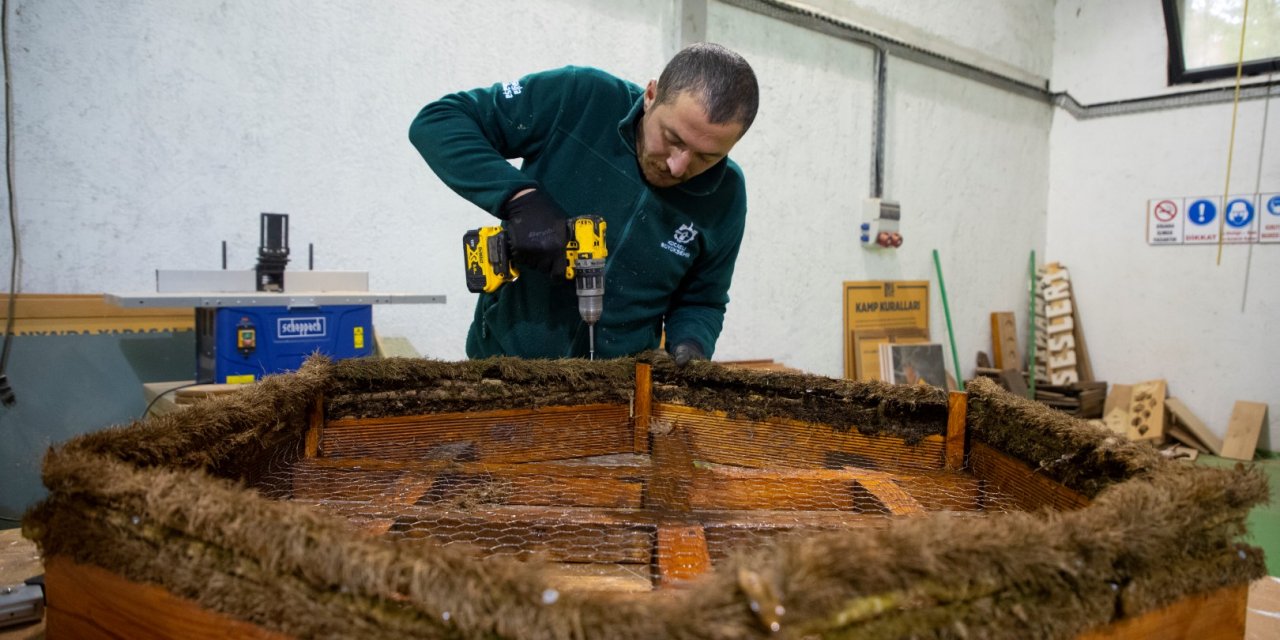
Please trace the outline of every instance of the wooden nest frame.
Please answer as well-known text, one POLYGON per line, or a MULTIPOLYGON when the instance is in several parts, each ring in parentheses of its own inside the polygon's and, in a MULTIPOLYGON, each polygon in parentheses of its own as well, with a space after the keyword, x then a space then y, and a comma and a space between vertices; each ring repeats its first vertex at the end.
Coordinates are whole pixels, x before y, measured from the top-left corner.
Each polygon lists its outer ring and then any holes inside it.
POLYGON ((71 637, 578 637, 1137 638, 1173 629, 1205 638, 1242 638, 1247 584, 1266 573, 1261 550, 1240 543, 1249 508, 1267 499, 1266 479, 1252 469, 1217 470, 1164 461, 1156 452, 977 380, 963 393, 694 364, 679 370, 662 353, 608 362, 489 360, 450 363, 424 360, 310 361, 300 370, 171 414, 82 436, 49 451, 43 476, 51 494, 24 518, 24 531, 46 555, 49 633, 71 637))

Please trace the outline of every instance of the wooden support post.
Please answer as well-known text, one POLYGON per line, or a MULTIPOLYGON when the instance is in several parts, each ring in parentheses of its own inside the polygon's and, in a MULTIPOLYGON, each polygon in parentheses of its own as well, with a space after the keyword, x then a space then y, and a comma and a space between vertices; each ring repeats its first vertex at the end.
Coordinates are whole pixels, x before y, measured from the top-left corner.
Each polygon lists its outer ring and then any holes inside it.
POLYGON ((694 525, 659 525, 657 532, 657 548, 656 553, 657 575, 659 586, 669 586, 680 581, 692 579, 710 570, 711 562, 703 526, 694 525))
POLYGON ((309 427, 305 437, 305 458, 315 458, 319 456, 319 451, 320 433, 323 427, 324 421, 324 399, 322 394, 318 394, 314 401, 308 416, 309 422, 309 427))
POLYGON ((652 403, 652 378, 651 365, 637 362, 635 376, 634 411, 633 421, 635 430, 634 437, 634 453, 640 454, 648 453, 648 433, 651 419, 652 403))
POLYGON ((967 406, 967 396, 965 392, 949 392, 948 401, 948 417, 947 430, 945 438, 945 468, 949 470, 958 470, 963 468, 965 463, 965 425, 967 406))
POLYGON ((689 433, 680 427, 673 427, 662 432, 655 432, 653 436, 653 450, 650 474, 642 506, 648 509, 670 512, 686 513, 692 511, 692 491, 695 473, 694 461, 689 433))

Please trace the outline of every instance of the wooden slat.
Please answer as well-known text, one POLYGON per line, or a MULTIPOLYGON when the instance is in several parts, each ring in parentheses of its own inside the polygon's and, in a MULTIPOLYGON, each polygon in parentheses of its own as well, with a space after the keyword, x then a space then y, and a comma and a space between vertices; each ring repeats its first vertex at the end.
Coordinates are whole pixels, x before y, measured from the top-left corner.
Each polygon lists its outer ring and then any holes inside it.
POLYGON ((640 508, 646 468, 537 463, 506 464, 384 461, 373 459, 314 459, 301 461, 294 466, 293 498, 304 501, 335 500, 367 503, 393 509, 398 505, 412 505, 420 501, 427 503, 459 503, 480 496, 493 504, 516 504, 536 506, 562 506, 640 508))
POLYGON ((1089 501, 1086 497, 1036 472, 1023 463, 981 442, 976 442, 971 445, 970 458, 970 467, 975 476, 986 483, 989 489, 1012 499, 1021 508, 1031 512, 1047 505, 1061 511, 1087 506, 1089 501))
POLYGON ((1104 404, 1103 422, 1110 430, 1120 436, 1127 438, 1129 427, 1129 410, 1132 397, 1133 385, 1114 384, 1106 398, 1104 404))
POLYGON ((967 403, 967 395, 963 392, 953 392, 948 394, 948 415, 947 430, 945 438, 945 468, 951 470, 958 470, 963 468, 965 463, 965 426, 967 403))
POLYGON ((1079 304, 1075 296, 1075 289, 1073 285, 1070 291, 1070 299, 1072 307, 1073 329, 1077 359, 1077 369, 1080 382, 1091 382, 1095 379, 1081 317, 1079 304))
POLYGON ((1221 589, 1207 594, 1188 596, 1166 607, 1134 617, 1120 620, 1105 627, 1078 635, 1076 640, 1138 640, 1149 639, 1172 640, 1239 640, 1244 637, 1248 589, 1246 585, 1221 589))
POLYGON ((805 534, 818 531, 839 531, 855 533, 860 530, 888 528, 896 519, 883 515, 857 514, 835 511, 813 512, 726 512, 753 516, 739 520, 728 519, 709 519, 703 525, 709 554, 714 563, 724 560, 734 552, 761 548, 782 536, 805 534), (790 513, 796 517, 789 522, 783 518, 790 513))
MULTIPOLYGON (((403 509, 387 533, 392 539, 402 541, 417 538, 432 539, 439 543, 461 543, 476 548, 481 555, 539 553, 552 561, 639 564, 648 564, 651 559, 657 522, 641 510, 483 505, 464 510, 446 508, 434 509, 422 507, 403 509)), ((341 511, 341 505, 324 505, 330 509, 341 511)))
POLYGON ((479 494, 490 504, 566 507, 640 508, 644 486, 641 482, 630 482, 607 478, 560 476, 525 474, 503 476, 484 474, 477 475, 450 472, 436 476, 436 483, 421 499, 424 504, 462 504, 479 494))
POLYGON ((420 459, 445 458, 463 461, 520 462, 631 453, 633 448, 632 422, 626 405, 596 404, 482 412, 465 412, 396 417, 332 420, 327 423, 320 437, 320 448, 328 457, 368 457, 388 459, 420 459))
POLYGON ((649 509, 674 512, 689 512, 692 507, 692 486, 695 473, 689 435, 682 427, 668 427, 661 428, 657 424, 650 434, 653 448, 651 473, 643 505, 649 509))
POLYGON ((324 424, 324 400, 323 395, 318 395, 313 402, 308 418, 309 425, 304 444, 304 454, 306 458, 316 458, 320 454, 319 450, 320 438, 324 424))
POLYGON ((446 469, 475 474, 513 475, 536 474, 571 477, 587 477, 641 480, 648 476, 649 465, 611 464, 591 464, 575 461, 561 461, 514 463, 468 462, 461 463, 444 460, 391 460, 375 458, 319 458, 298 462, 299 468, 326 468, 368 470, 374 469, 425 472, 433 472, 446 469))
POLYGON ((700 525, 660 525, 657 531, 657 544, 656 559, 658 583, 662 586, 667 586, 694 578, 710 570, 711 562, 703 529, 700 525))
POLYGON ((1166 425, 1165 429, 1165 433, 1168 437, 1197 452, 1210 453, 1210 448, 1197 438, 1182 428, 1181 424, 1171 423, 1166 425))
MULTIPOLYGON (((1018 371, 1007 369, 999 372, 998 376, 1001 383, 1013 394, 1025 398, 1030 396, 1027 384, 1022 374, 1018 371)), ((1037 396, 1041 392, 1037 390, 1037 396)))
POLYGON ((1180 399, 1171 397, 1166 400, 1165 405, 1176 420, 1187 432, 1198 440, 1211 452, 1216 455, 1221 455, 1223 442, 1221 438, 1205 425, 1180 399))
POLYGON ((543 573, 545 582, 561 592, 606 592, 612 594, 630 594, 647 593, 652 590, 652 585, 649 568, 637 565, 590 563, 556 563, 550 565, 543 573))
MULTIPOLYGON (((866 513, 915 514, 925 510, 915 495, 902 485, 903 476, 870 470, 852 469, 831 470, 821 469, 755 469, 715 465, 710 468, 698 469, 694 481, 692 502, 695 510, 797 510, 806 511, 837 510, 866 513)), ((976 496, 974 496, 968 508, 976 508, 976 496)), ((976 491, 976 481, 970 481, 972 491, 976 491)), ((921 491, 922 484, 916 484, 914 488, 921 491)), ((937 490, 936 484, 930 488, 937 490)))
POLYGON ((891 475, 868 472, 859 480, 859 484, 874 496, 893 515, 919 515, 925 512, 924 508, 909 493, 898 486, 891 475))
POLYGON ((634 412, 634 445, 633 452, 639 454, 648 453, 649 447, 649 431, 651 419, 652 399, 652 378, 651 365, 644 363, 637 363, 635 373, 634 412))
POLYGON ((777 418, 761 421, 728 417, 725 412, 703 410, 665 403, 654 403, 654 420, 666 421, 687 429, 692 437, 693 450, 698 459, 717 463, 752 467, 773 468, 781 466, 816 468, 837 468, 847 466, 888 469, 941 469, 943 465, 943 436, 929 435, 914 445, 908 445, 900 438, 889 436, 865 436, 852 429, 840 430, 825 425, 777 418))
POLYGON ((873 513, 882 511, 882 505, 857 483, 859 473, 840 470, 776 469, 755 469, 717 465, 709 469, 699 469, 695 476, 692 491, 693 508, 700 510, 836 510, 868 512, 873 513))
POLYGON ((990 316, 992 336, 992 351, 995 369, 1021 370, 1022 366, 1017 349, 1017 327, 1014 312, 992 312, 990 316))
POLYGON ((177 638, 200 640, 221 640, 225 638, 282 639, 291 637, 203 608, 194 601, 179 597, 156 585, 137 583, 95 566, 80 564, 59 555, 45 559, 46 596, 47 600, 46 629, 49 638, 117 639, 155 640, 177 638))
MULTIPOLYGON (((102 294, 21 294, 17 296, 14 318, 14 335, 28 335, 171 331, 189 331, 194 329, 194 312, 190 309, 156 308, 125 308, 107 304, 102 294)), ((7 323, 9 294, 0 294, 0 323, 7 323)))
POLYGON ((980 481, 969 474, 941 471, 926 471, 913 473, 895 472, 896 483, 901 487, 928 511, 977 511, 982 510, 980 481))
POLYGON ((1244 401, 1235 401, 1221 451, 1221 456, 1241 460, 1253 460, 1259 435, 1266 421, 1268 404, 1244 401))

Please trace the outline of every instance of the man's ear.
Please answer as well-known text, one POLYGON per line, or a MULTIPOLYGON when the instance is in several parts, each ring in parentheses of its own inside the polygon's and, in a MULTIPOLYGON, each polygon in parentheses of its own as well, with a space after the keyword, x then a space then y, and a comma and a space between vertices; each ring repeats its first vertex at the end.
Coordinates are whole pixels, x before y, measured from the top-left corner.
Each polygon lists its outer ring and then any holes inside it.
POLYGON ((651 79, 646 86, 644 94, 644 98, 643 107, 646 112, 650 109, 656 100, 657 84, 656 79, 651 79))

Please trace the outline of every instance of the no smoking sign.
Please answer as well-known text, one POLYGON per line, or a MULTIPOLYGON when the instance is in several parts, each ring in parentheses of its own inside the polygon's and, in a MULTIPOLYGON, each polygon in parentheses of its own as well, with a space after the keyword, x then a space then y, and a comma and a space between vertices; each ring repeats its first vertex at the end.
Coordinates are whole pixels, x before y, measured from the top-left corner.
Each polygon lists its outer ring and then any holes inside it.
POLYGON ((1182 244, 1184 240, 1184 227, 1183 216, 1179 214, 1183 209, 1182 199, 1154 199, 1149 201, 1147 225, 1147 242, 1152 245, 1173 244, 1182 244))

